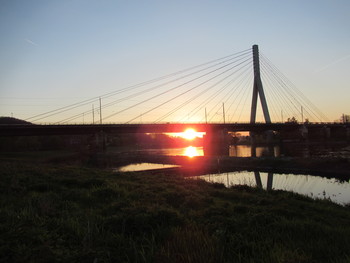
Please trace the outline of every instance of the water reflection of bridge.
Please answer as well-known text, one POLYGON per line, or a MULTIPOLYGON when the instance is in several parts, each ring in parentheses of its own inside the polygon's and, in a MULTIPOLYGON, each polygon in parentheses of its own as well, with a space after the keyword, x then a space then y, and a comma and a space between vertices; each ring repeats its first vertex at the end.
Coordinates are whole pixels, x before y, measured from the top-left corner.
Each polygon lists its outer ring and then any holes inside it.
MULTIPOLYGON (((267 178, 267 185, 266 190, 272 190, 273 182, 273 173, 271 172, 269 172, 267 178)), ((262 189, 263 188, 261 179, 260 172, 258 171, 254 171, 255 178, 257 187, 262 189)))
POLYGON ((331 176, 324 177, 319 175, 301 174, 291 174, 290 172, 282 173, 280 172, 270 173, 258 171, 253 172, 242 171, 238 172, 231 172, 219 174, 209 174, 198 177, 210 182, 221 183, 228 187, 239 185, 246 185, 251 187, 255 187, 269 191, 273 189, 293 192, 315 198, 325 198, 340 204, 347 204, 350 200, 350 184, 348 179, 331 176))

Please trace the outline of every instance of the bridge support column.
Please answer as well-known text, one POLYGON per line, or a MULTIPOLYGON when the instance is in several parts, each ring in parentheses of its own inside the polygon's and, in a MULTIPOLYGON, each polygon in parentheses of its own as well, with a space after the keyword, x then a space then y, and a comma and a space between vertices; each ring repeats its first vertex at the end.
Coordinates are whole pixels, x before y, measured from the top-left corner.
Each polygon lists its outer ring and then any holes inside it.
POLYGON ((307 141, 308 139, 308 128, 304 125, 302 125, 300 129, 300 134, 303 141, 307 141))
POLYGON ((328 141, 330 139, 331 135, 331 131, 329 127, 325 126, 324 126, 322 130, 323 130, 323 136, 325 141, 328 141))
POLYGON ((259 52, 258 45, 253 45, 253 55, 254 77, 253 91, 251 109, 250 123, 255 123, 256 118, 257 102, 258 96, 259 96, 264 116, 265 122, 267 123, 271 123, 271 120, 267 104, 260 75, 260 69, 259 52))
POLYGON ((102 151, 105 152, 106 150, 106 144, 107 136, 103 131, 99 131, 101 132, 95 134, 95 141, 96 147, 97 149, 102 151))
POLYGON ((268 130, 268 132, 267 130, 265 134, 266 136, 266 141, 269 145, 273 144, 274 140, 274 132, 272 130, 268 130))
POLYGON ((227 131, 228 130, 213 130, 211 131, 207 131, 203 138, 203 141, 204 155, 209 156, 225 156, 229 155, 229 137, 227 131))
POLYGON ((252 131, 249 133, 251 145, 251 157, 256 157, 256 146, 257 138, 256 138, 257 136, 255 132, 252 131))
MULTIPOLYGON (((259 96, 261 104, 261 105, 263 112, 264 118, 266 123, 271 123, 271 120, 264 91, 261 79, 260 71, 260 67, 259 52, 258 45, 253 45, 252 49, 253 53, 254 80, 253 88, 252 101, 251 107, 250 124, 254 124, 256 120, 257 102, 259 96)), ((250 134, 252 142, 252 146, 254 146, 255 145, 254 140, 255 142, 254 133, 251 132, 250 134)), ((267 138, 272 137, 273 132, 272 131, 268 131, 267 138)), ((255 156, 257 155, 253 155, 253 151, 251 156, 255 156)))

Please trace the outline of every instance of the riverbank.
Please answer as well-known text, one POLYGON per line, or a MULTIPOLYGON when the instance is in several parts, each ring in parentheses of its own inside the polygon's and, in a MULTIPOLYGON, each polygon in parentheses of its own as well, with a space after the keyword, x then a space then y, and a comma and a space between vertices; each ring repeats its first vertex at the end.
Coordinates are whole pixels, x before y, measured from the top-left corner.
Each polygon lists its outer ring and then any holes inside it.
POLYGON ((200 180, 189 180, 178 174, 144 172, 140 173, 116 173, 82 166, 44 163, 19 162, 13 159, 0 161, 0 199, 1 205, 0 220, 0 261, 5 262, 179 262, 349 262, 350 211, 348 206, 344 207, 336 205, 326 200, 316 200, 283 191, 267 191, 241 186, 226 188, 219 184, 210 184, 200 180))
POLYGON ((134 163, 144 163, 171 164, 182 166, 179 168, 172 168, 177 173, 181 173, 186 176, 191 176, 215 173, 245 170, 252 171, 256 170, 266 172, 287 173, 310 174, 314 174, 346 180, 350 180, 350 159, 341 157, 311 157, 307 158, 291 157, 259 157, 261 158, 250 157, 206 156, 197 156, 190 158, 186 156, 175 156, 142 154, 137 155, 131 154, 125 154, 101 153, 93 156, 88 162, 92 165, 98 167, 114 168, 134 163))
POLYGON ((104 169, 112 169, 131 164, 140 163, 149 163, 178 165, 182 167, 168 169, 168 173, 179 173, 185 176, 191 176, 244 170, 251 171, 304 174, 308 174, 322 176, 329 178, 335 178, 346 181, 350 180, 350 158, 342 156, 328 156, 303 158, 297 157, 249 157, 209 156, 196 156, 191 158, 186 156, 174 156, 124 152, 122 153, 95 153, 64 151, 38 151, 36 152, 8 152, 0 153, 0 161, 18 161, 40 165, 44 164, 67 165, 83 166, 104 169))

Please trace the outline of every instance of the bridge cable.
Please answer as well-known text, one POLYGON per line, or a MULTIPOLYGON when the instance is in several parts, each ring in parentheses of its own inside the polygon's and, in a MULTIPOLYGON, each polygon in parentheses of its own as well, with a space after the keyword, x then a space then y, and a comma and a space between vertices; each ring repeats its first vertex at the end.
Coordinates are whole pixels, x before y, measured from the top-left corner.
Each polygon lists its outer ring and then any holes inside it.
MULTIPOLYGON (((180 80, 199 73, 201 72, 217 66, 235 59, 238 61, 242 59, 246 56, 248 55, 248 53, 245 53, 241 54, 236 56, 236 57, 228 59, 210 66, 203 69, 198 70, 195 72, 190 73, 184 76, 182 76, 164 83, 159 84, 153 87, 151 87, 145 90, 138 92, 108 103, 103 106, 102 109, 112 106, 120 102, 122 102, 131 98, 134 98, 138 96, 143 95, 148 92, 155 90, 164 86, 180 80), (240 57, 245 56, 242 58, 240 57)), ((57 123, 59 123, 72 120, 76 118, 81 117, 83 113, 79 113, 79 114, 73 116, 69 118, 62 120, 57 123)), ((89 110, 85 112, 85 114, 89 114, 92 112, 89 110)), ((109 118, 111 116, 104 118, 105 119, 109 118)), ((230 64, 237 62, 235 61, 230 64)))
POLYGON ((230 63, 215 69, 207 73, 200 75, 200 76, 185 82, 172 88, 161 93, 153 96, 135 104, 117 112, 110 115, 103 119, 107 119, 118 114, 142 104, 151 100, 158 97, 170 92, 179 88, 194 81, 204 77, 212 73, 222 69, 236 62, 230 62, 230 63))
MULTIPOLYGON (((187 93, 192 90, 193 90, 210 81, 227 72, 233 68, 237 67, 237 64, 229 69, 211 78, 210 79, 203 82, 190 89, 185 91, 174 97, 166 101, 151 109, 145 112, 144 114, 146 114, 168 103, 176 98, 177 98, 187 93)), ((125 123, 129 123, 134 120, 140 117, 141 116, 138 116, 132 119, 125 123)), ((249 60, 248 58, 247 60, 242 62, 243 63, 249 60)), ((223 67, 219 68, 220 69, 223 67)))
POLYGON ((57 114, 82 106, 89 104, 94 101, 99 99, 100 98, 106 98, 127 91, 146 85, 174 76, 175 76, 196 68, 202 67, 209 64, 214 63, 218 61, 250 51, 250 49, 248 49, 226 56, 222 57, 218 59, 212 60, 208 62, 192 67, 183 70, 150 80, 134 85, 127 87, 123 89, 111 92, 82 101, 53 110, 32 116, 32 117, 26 119, 27 121, 29 120, 36 119, 34 121, 53 116, 53 115, 57 114), (43 118, 38 118, 38 117, 42 117, 43 118))
MULTIPOLYGON (((286 98, 287 98, 292 106, 295 108, 296 112, 297 112, 296 117, 300 114, 299 110, 301 105, 302 105, 297 99, 295 96, 284 82, 279 78, 278 77, 275 72, 268 68, 268 65, 265 64, 267 70, 270 71, 271 74, 267 74, 267 75, 272 77, 276 82, 276 90, 280 92, 285 92, 285 95, 281 97, 286 98)), ((264 65, 264 61, 262 58, 262 62, 264 65)), ((295 114, 295 112, 293 111, 294 113, 292 114, 295 114)))
MULTIPOLYGON (((224 95, 224 98, 228 98, 228 99, 235 94, 236 91, 238 91, 238 93, 237 95, 232 102, 229 107, 229 108, 233 107, 231 105, 234 103, 239 96, 243 88, 241 85, 238 85, 238 87, 229 92, 224 95)), ((221 98, 216 104, 216 105, 209 110, 209 115, 211 115, 214 109, 215 110, 217 108, 216 112, 210 117, 209 121, 211 122, 217 115, 222 115, 218 113, 221 112, 221 104, 223 100, 221 98)), ((242 82, 239 83, 241 84, 248 76, 248 74, 247 74, 243 76, 242 82)), ((251 70, 247 69, 247 73, 249 73, 249 71, 251 70)), ((251 66, 252 68, 252 64, 251 62, 251 66)), ((225 102, 227 102, 226 100, 225 102)))
POLYGON ((322 120, 320 119, 328 120, 328 119, 311 101, 298 89, 296 87, 289 79, 285 77, 285 76, 276 66, 271 63, 269 59, 262 55, 263 60, 265 60, 267 65, 271 70, 276 77, 277 78, 281 80, 284 86, 285 85, 290 90, 289 93, 293 93, 295 97, 296 96, 297 96, 304 102, 305 110, 309 109, 314 116, 318 119, 322 120), (317 112, 318 116, 314 113, 312 112, 317 112), (313 110, 310 109, 312 108, 313 110))
MULTIPOLYGON (((237 78, 233 79, 226 84, 220 89, 216 91, 213 95, 209 97, 192 110, 189 114, 189 118, 191 118, 198 113, 199 110, 203 110, 204 106, 205 108, 209 102, 213 102, 216 97, 221 94, 222 94, 222 92, 232 85, 240 76, 246 72, 247 72, 247 69, 244 69, 237 77, 237 78)), ((236 88, 234 88, 228 92, 224 97, 227 97, 228 95, 229 94, 234 93, 234 92, 236 88)), ((247 66, 251 67, 251 60, 249 63, 241 68, 242 69, 247 66)), ((180 119, 179 122, 183 121, 184 117, 180 119)), ((205 118, 205 117, 201 120, 203 121, 205 118)), ((221 99, 220 102, 222 101, 221 99)))
POLYGON ((284 114, 288 113, 289 115, 294 116, 296 115, 293 107, 291 107, 292 102, 291 104, 289 101, 288 96, 281 94, 281 90, 280 87, 272 77, 268 70, 266 68, 265 64, 263 63, 262 62, 261 67, 262 76, 265 77, 264 80, 269 85, 265 85, 265 87, 267 91, 267 97, 269 93, 268 91, 270 90, 273 92, 270 94, 275 94, 275 97, 277 97, 275 101, 279 104, 281 110, 284 110, 284 114))
MULTIPOLYGON (((177 111, 195 100, 196 99, 197 99, 208 91, 215 87, 230 77, 231 77, 236 73, 242 69, 240 68, 238 69, 219 81, 209 87, 198 94, 196 94, 192 97, 181 104, 169 112, 162 116, 158 118, 155 122, 158 122, 164 119, 177 111)), ((235 66, 236 67, 243 63, 241 63, 235 66)))

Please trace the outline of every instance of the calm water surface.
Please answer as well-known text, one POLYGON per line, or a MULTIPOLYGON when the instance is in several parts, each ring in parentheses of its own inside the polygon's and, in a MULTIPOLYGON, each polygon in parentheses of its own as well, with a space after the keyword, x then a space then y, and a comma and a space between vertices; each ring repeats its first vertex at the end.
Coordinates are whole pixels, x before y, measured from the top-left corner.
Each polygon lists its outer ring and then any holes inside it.
POLYGON ((150 170, 161 169, 178 167, 180 166, 176 165, 161 164, 147 163, 135 163, 137 164, 132 164, 114 169, 114 171, 125 172, 143 171, 150 170))
MULTIPOLYGON (((278 157, 282 156, 297 157, 324 156, 326 156, 331 152, 338 151, 342 148, 339 146, 334 146, 322 144, 308 145, 286 144, 282 147, 277 145, 271 147, 261 146, 253 147, 249 145, 233 145, 229 146, 228 152, 229 156, 234 157, 256 157, 271 156, 278 157)), ((159 155, 184 156, 203 156, 204 152, 203 147, 199 147, 189 146, 190 147, 178 148, 152 149, 145 149, 139 151, 141 152, 159 155)))
MULTIPOLYGON (((218 174, 212 174, 190 177, 192 179, 203 179, 209 182, 221 183, 228 187, 236 185, 246 185, 252 187, 260 187, 267 190, 283 190, 293 192, 315 198, 328 199, 334 202, 342 205, 346 204, 350 204, 350 181, 341 181, 334 178, 330 179, 318 176, 295 174, 282 174, 259 172, 254 172, 241 171, 218 174)), ((132 164, 115 169, 114 171, 129 172, 179 167, 178 165, 169 165, 149 163, 139 163, 137 164, 132 164)))
MULTIPOLYGON (((309 196, 315 198, 325 198, 330 200, 339 204, 350 204, 350 181, 342 182, 336 179, 329 179, 322 177, 309 175, 291 174, 277 174, 257 172, 231 172, 223 174, 197 176, 196 178, 200 178, 210 182, 215 182, 222 183, 229 187, 233 185, 246 185, 254 187, 260 187, 266 189, 285 190, 309 196)), ((256 157, 260 157, 268 155, 272 155, 276 157, 281 156, 281 149, 279 146, 269 147, 256 147, 252 152, 252 147, 247 145, 240 145, 236 146, 230 146, 229 152, 229 156, 236 157, 251 157, 254 152, 256 157)), ((191 157, 204 155, 203 147, 196 147, 190 146, 183 148, 157 149, 149 149, 141 151, 149 154, 179 156, 187 156, 191 157)), ((173 165, 169 165, 145 163, 133 164, 116 169, 116 171, 137 171, 170 168, 179 166, 173 165)), ((305 157, 322 153, 319 148, 313 149, 302 147, 293 147, 289 149, 283 149, 283 156, 287 152, 294 154, 286 154, 286 156, 296 156, 305 157)))
MULTIPOLYGON (((199 147, 189 146, 190 147, 178 148, 155 149, 148 149, 142 150, 142 152, 154 154, 158 155, 179 156, 187 156, 191 157, 196 156, 204 156, 204 152, 203 147, 199 147)), ((252 157, 252 147, 247 145, 239 145, 237 146, 230 146, 229 151, 229 156, 234 157, 252 157)), ((255 147, 256 157, 260 157, 268 155, 269 151, 273 151, 273 156, 277 157, 280 156, 280 146, 273 146, 272 150, 267 147, 255 147)))
POLYGON ((342 205, 350 203, 350 182, 348 181, 342 182, 334 178, 330 179, 318 176, 295 174, 278 174, 258 172, 251 172, 244 171, 240 172, 233 172, 221 174, 212 174, 194 177, 192 177, 193 179, 198 178, 203 179, 209 182, 223 183, 225 186, 229 187, 235 185, 247 185, 253 187, 257 186, 266 189, 283 190, 309 196, 315 198, 325 198, 342 205))

